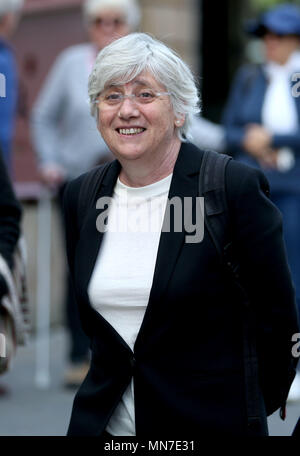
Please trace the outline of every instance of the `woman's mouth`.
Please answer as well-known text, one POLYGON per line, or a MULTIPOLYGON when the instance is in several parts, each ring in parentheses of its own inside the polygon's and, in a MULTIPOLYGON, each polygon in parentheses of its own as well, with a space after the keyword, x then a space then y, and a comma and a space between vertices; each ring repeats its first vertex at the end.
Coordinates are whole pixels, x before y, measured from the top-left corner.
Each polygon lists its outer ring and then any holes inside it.
POLYGON ((116 128, 117 132, 122 135, 130 136, 139 134, 145 131, 147 129, 143 128, 116 128))

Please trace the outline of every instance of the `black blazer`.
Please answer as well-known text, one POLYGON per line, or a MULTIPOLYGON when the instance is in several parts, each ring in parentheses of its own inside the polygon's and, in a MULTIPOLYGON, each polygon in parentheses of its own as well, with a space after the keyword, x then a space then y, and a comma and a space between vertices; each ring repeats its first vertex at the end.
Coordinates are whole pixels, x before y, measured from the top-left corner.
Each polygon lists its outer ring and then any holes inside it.
MULTIPOLYGON (((113 328, 90 304, 87 289, 103 237, 96 229, 96 217, 100 214, 93 204, 83 224, 77 218, 77 206, 82 176, 68 184, 64 202, 67 231, 67 253, 71 274, 74 282, 83 328, 91 339, 92 358, 91 367, 75 398, 68 435, 101 435, 133 375, 134 380, 136 429, 137 437, 171 437, 216 434, 247 435, 247 419, 243 357, 243 326, 245 307, 239 291, 226 274, 209 235, 205 230, 203 241, 197 244, 185 242, 185 232, 162 232, 160 240, 155 270, 147 310, 134 347, 134 353, 113 328)), ((298 331, 294 293, 282 239, 281 215, 266 195, 269 186, 262 173, 232 160, 227 167, 226 182, 233 237, 239 255, 243 280, 251 299, 256 321, 257 350, 261 365, 272 371, 272 377, 285 379, 291 369, 291 335, 298 331)), ((174 169, 169 196, 196 197, 198 189, 198 175, 203 153, 192 144, 182 144, 174 169)), ((111 196, 120 170, 120 162, 114 161, 105 177, 97 196, 111 196)), ((262 401, 255 433, 266 434, 266 415, 262 401)), ((260 388, 272 392, 272 383, 261 373, 260 388)))

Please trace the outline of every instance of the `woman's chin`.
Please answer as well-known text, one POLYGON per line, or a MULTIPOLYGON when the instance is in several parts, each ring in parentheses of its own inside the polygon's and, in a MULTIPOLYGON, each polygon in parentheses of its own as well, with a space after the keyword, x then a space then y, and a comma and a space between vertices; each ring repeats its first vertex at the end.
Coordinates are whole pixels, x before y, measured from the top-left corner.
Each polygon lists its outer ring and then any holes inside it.
POLYGON ((136 160, 145 156, 145 151, 138 150, 134 149, 130 150, 131 149, 125 150, 124 149, 117 154, 116 154, 120 159, 127 160, 136 160))

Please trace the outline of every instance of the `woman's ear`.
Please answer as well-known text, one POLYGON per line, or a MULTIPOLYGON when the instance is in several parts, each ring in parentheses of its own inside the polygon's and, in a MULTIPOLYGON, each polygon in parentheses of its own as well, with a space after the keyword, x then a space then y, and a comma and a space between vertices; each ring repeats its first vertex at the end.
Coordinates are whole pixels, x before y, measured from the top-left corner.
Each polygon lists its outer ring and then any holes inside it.
POLYGON ((185 121, 185 117, 183 114, 182 116, 175 118, 175 126, 178 128, 182 127, 185 121))

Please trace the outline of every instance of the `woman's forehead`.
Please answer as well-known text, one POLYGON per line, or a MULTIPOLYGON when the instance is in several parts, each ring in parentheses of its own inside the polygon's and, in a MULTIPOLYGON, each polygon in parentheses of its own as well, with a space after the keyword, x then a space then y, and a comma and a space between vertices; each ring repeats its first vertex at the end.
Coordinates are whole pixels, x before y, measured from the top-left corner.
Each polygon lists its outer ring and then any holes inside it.
POLYGON ((113 19, 118 18, 127 19, 125 13, 124 8, 119 7, 115 6, 108 7, 103 6, 102 8, 98 8, 98 9, 94 11, 93 15, 90 17, 95 18, 100 17, 103 19, 113 19))
POLYGON ((143 71, 132 79, 120 78, 113 80, 109 81, 105 86, 105 89, 118 86, 125 88, 128 87, 136 86, 140 86, 156 88, 164 88, 164 86, 148 71, 143 71))

